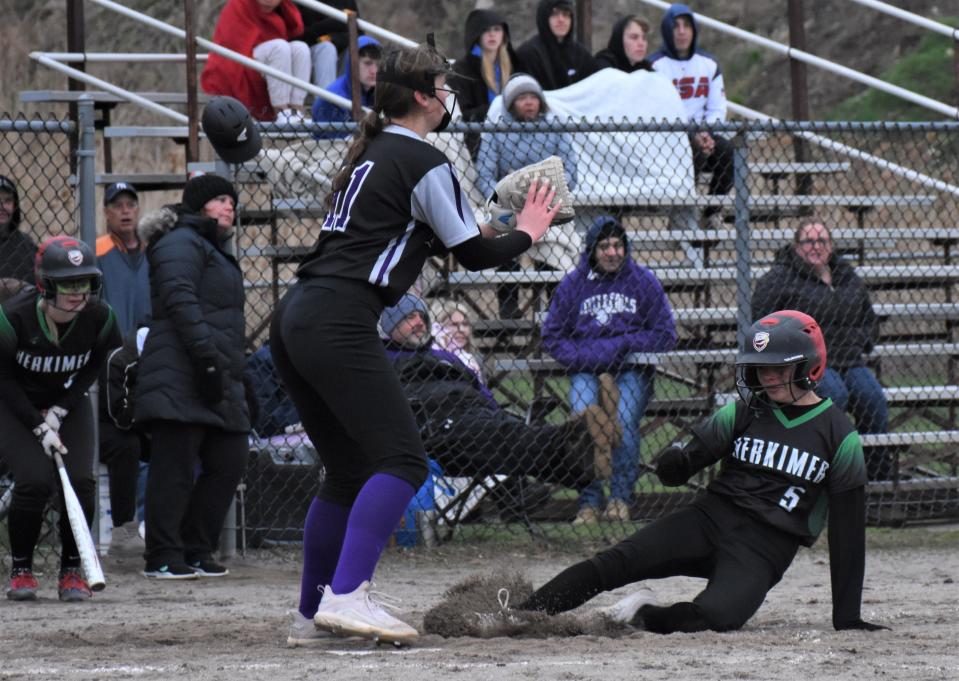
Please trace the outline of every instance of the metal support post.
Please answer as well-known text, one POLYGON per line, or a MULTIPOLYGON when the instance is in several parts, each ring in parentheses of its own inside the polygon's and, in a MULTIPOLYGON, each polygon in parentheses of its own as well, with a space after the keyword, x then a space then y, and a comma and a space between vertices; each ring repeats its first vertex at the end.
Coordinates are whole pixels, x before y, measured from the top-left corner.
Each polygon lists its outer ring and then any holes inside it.
POLYGON ((737 338, 739 347, 743 347, 751 322, 751 275, 749 221, 749 182, 747 135, 746 131, 742 130, 733 137, 734 171, 734 189, 736 267, 737 338))
MULTIPOLYGON (((97 235, 96 222, 95 184, 96 180, 96 151, 94 102, 92 96, 84 95, 79 98, 77 109, 78 113, 77 121, 78 147, 76 154, 76 166, 78 170, 78 182, 76 190, 76 203, 79 226, 79 237, 95 251, 95 244, 97 235)), ((98 386, 96 380, 89 389, 89 397, 94 415, 91 436, 93 440, 93 469, 99 486, 99 440, 97 410, 98 406, 98 386)), ((100 544, 99 521, 94 521, 92 530, 95 546, 100 544)), ((101 509, 99 507, 99 490, 97 488, 94 518, 99 519, 101 509)))

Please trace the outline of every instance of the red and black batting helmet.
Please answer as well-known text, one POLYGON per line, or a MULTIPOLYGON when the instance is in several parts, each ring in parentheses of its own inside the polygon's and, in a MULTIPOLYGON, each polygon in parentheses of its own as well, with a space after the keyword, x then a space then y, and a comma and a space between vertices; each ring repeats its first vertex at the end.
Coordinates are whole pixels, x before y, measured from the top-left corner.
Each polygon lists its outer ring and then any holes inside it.
POLYGON ((90 281, 90 291, 93 295, 101 289, 102 273, 97 266, 95 254, 87 244, 75 238, 66 236, 56 236, 45 239, 39 246, 35 261, 35 277, 37 287, 45 298, 55 298, 57 282, 86 279, 90 281))
POLYGON ((814 388, 822 378, 826 369, 827 351, 822 332, 817 322, 810 315, 794 310, 781 310, 762 317, 750 327, 744 346, 736 359, 737 375, 737 391, 748 404, 752 398, 762 398, 763 388, 758 376, 757 368, 765 366, 777 366, 796 365, 792 384, 805 392, 814 388))

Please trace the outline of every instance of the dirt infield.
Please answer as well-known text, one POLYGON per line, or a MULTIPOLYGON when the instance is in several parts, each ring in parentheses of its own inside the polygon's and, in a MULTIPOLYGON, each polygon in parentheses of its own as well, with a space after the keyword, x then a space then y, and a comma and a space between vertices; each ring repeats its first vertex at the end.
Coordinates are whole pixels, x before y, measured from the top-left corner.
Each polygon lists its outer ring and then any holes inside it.
MULTIPOLYGON (((89 604, 59 604, 50 575, 41 577, 42 599, 37 603, 0 602, 0 679, 268 679, 275 681, 314 679, 372 679, 386 681, 454 676, 471 679, 784 679, 959 679, 959 527, 938 527, 870 531, 863 617, 893 627, 885 633, 834 632, 831 627, 828 558, 824 540, 799 557, 756 616, 740 632, 662 636, 641 632, 614 639, 586 636, 540 640, 423 638, 417 645, 399 650, 356 640, 332 640, 317 648, 286 649, 286 609, 294 605, 298 594, 298 556, 293 552, 263 552, 230 562, 233 574, 225 579, 170 584, 146 581, 129 565, 107 564, 109 586, 89 604)), ((478 544, 387 555, 377 575, 380 588, 398 598, 416 625, 445 590, 469 574, 520 569, 537 585, 567 564, 592 552, 589 547, 570 552, 542 546, 478 544)), ((651 584, 663 600, 691 597, 699 589, 697 579, 670 579, 651 584)), ((604 594, 594 604, 611 603, 616 595, 604 594)))

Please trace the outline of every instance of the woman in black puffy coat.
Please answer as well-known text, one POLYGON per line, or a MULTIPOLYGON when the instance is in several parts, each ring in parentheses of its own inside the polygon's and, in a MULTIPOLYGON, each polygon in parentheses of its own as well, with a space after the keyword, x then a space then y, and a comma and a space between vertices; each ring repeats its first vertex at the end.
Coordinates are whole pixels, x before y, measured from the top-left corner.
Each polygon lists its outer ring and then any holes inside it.
MULTIPOLYGON (((860 433, 882 433, 888 431, 888 408, 882 387, 873 372, 865 363, 865 356, 871 352, 878 338, 878 323, 867 288, 852 266, 835 255, 830 231, 818 216, 804 219, 796 231, 792 243, 779 250, 772 268, 759 281, 752 297, 752 319, 757 319, 776 310, 794 309, 814 317, 822 329, 829 355, 829 363, 816 391, 820 397, 832 399, 835 404, 853 415, 860 433)), ((886 453, 875 447, 866 451, 869 479, 884 479, 888 477, 890 464, 886 453)))
POLYGON ((166 579, 224 576, 228 571, 213 558, 224 519, 247 462, 250 421, 243 388, 244 306, 243 276, 235 258, 224 251, 221 244, 232 233, 237 195, 231 183, 213 174, 192 178, 185 186, 181 205, 167 207, 144 218, 139 225, 140 238, 148 244, 153 321, 140 361, 136 398, 136 419, 152 435, 152 455, 146 495, 146 577, 166 579))

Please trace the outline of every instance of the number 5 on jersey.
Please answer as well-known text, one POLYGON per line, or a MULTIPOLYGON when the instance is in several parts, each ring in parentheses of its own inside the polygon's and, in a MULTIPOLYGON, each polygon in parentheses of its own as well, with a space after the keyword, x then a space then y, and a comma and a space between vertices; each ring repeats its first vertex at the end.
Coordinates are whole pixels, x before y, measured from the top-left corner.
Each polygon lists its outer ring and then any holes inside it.
POLYGON ((798 504, 800 500, 800 495, 805 492, 805 488, 798 486, 790 486, 785 492, 778 504, 787 511, 792 511, 798 504))
POLYGON ((369 176, 374 164, 372 161, 366 161, 355 168, 351 174, 349 181, 346 187, 335 194, 332 208, 324 220, 321 231, 345 231, 350 218, 350 212, 364 182, 369 176))

